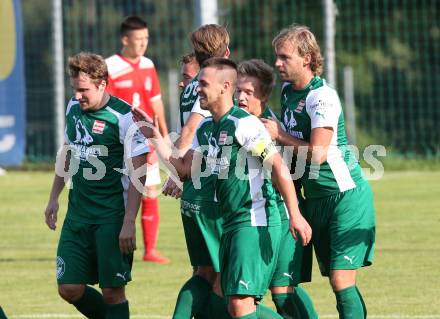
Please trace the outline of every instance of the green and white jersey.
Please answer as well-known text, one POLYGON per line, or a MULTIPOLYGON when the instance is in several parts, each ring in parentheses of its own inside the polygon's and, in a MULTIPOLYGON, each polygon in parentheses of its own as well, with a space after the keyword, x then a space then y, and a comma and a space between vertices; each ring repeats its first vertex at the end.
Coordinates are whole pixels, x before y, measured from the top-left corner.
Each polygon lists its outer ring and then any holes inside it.
POLYGON ((224 222, 223 226, 225 232, 238 228, 252 226, 274 226, 280 224, 280 218, 277 207, 275 192, 270 179, 270 172, 263 168, 262 163, 277 151, 269 135, 264 126, 258 118, 237 107, 233 106, 218 122, 214 122, 212 116, 203 120, 197 131, 193 142, 194 158, 202 154, 204 163, 215 178, 215 193, 219 203, 224 222))
POLYGON ((130 106, 118 98, 111 96, 106 106, 94 112, 82 111, 77 100, 71 99, 67 107, 66 114, 65 142, 71 150, 70 168, 73 173, 72 180, 72 187, 69 193, 68 209, 66 218, 83 223, 98 224, 121 221, 125 212, 125 208, 129 178, 120 171, 124 168, 124 158, 129 158, 147 153, 149 149, 145 138, 139 131, 133 120, 130 106))
POLYGON ((285 83, 281 93, 282 120, 287 132, 292 136, 310 142, 311 129, 323 127, 332 127, 334 132, 328 149, 327 160, 319 166, 306 163, 305 172, 301 179, 306 198, 316 198, 325 197, 335 193, 343 192, 354 188, 360 183, 364 181, 359 164, 353 153, 347 146, 343 110, 337 92, 326 84, 324 80, 316 75, 307 86, 300 90, 293 90, 291 83, 285 83))
MULTIPOLYGON (((180 134, 181 129, 186 123, 191 113, 197 113, 205 117, 211 116, 209 111, 201 109, 197 91, 198 83, 198 74, 185 88, 180 97, 180 128, 178 131, 180 134)), ((183 189, 181 198, 185 200, 193 200, 214 201, 214 178, 211 176, 201 177, 201 187, 196 189, 193 184, 191 179, 184 180, 183 189)))
MULTIPOLYGON (((275 188, 277 204, 280 214, 281 220, 284 220, 289 219, 288 211, 283 198, 279 191, 275 188)), ((260 118, 271 118, 275 120, 280 121, 279 120, 275 113, 271 110, 269 106, 266 106, 266 107, 263 112, 260 116, 260 118)), ((295 188, 296 192, 298 201, 302 200, 301 189, 301 184, 299 180, 295 180, 293 181, 295 188)), ((284 124, 280 122, 282 129, 285 130, 284 124)))

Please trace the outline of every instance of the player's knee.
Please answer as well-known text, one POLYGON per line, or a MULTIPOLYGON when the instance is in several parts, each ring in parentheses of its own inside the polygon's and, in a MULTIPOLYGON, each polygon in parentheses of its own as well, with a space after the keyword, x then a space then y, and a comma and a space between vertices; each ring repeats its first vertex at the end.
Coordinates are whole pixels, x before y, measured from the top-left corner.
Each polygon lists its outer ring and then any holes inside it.
POLYGON ((354 270, 340 270, 336 271, 332 271, 330 275, 330 283, 334 291, 339 291, 348 287, 355 285, 356 271, 354 270))
POLYGON ((67 302, 72 304, 78 301, 82 296, 84 294, 85 286, 81 285, 59 285, 58 288, 58 292, 61 297, 67 302))
POLYGON ((252 312, 256 309, 254 298, 250 296, 231 296, 229 300, 228 307, 229 314, 233 317, 239 317, 252 312))
POLYGON ((118 304, 122 303, 126 300, 124 287, 119 287, 117 288, 103 288, 102 291, 103 299, 106 304, 118 304))
POLYGON ((195 272, 195 275, 197 275, 203 278, 211 284, 213 284, 215 281, 217 275, 211 266, 199 266, 195 272))

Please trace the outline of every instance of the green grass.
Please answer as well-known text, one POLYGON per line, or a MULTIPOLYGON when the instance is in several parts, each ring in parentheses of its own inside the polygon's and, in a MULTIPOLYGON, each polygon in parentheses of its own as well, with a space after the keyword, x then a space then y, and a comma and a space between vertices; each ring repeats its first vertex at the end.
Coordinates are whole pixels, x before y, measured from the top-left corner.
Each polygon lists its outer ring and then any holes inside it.
MULTIPOLYGON (((376 198, 377 220, 377 245, 374 265, 359 272, 359 285, 367 304, 369 315, 373 318, 424 318, 440 318, 440 204, 439 171, 411 171, 407 172, 386 172, 382 179, 372 182, 376 198)), ((62 195, 58 228, 55 232, 49 230, 44 223, 43 215, 53 174, 46 172, 10 172, 5 176, 0 177, 0 272, 1 276, 0 303, 10 318, 30 318, 23 315, 60 314, 78 315, 73 307, 60 299, 57 294, 55 276, 55 254, 60 227, 66 207, 66 191, 62 195)), ((132 314, 158 316, 170 316, 180 286, 191 273, 185 246, 177 202, 168 198, 161 198, 161 226, 159 249, 173 261, 168 265, 157 265, 141 262, 141 250, 136 251, 133 273, 134 281, 129 284, 127 290, 132 314)), ((313 282, 303 286, 311 293, 321 317, 336 318, 335 302, 326 279, 320 276, 315 263, 313 282)), ((141 247, 140 232, 138 228, 138 247, 141 247)), ((269 296, 265 302, 272 306, 269 296)))

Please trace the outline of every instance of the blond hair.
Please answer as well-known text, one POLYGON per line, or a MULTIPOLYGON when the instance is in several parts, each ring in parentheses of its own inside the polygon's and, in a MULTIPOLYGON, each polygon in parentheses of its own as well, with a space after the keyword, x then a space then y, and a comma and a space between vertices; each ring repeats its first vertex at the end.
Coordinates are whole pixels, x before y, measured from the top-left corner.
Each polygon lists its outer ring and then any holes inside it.
POLYGON ((313 33, 309 29, 308 27, 300 25, 293 25, 280 31, 280 33, 273 39, 272 44, 273 47, 276 48, 288 41, 296 47, 298 54, 302 57, 308 54, 311 56, 310 68, 314 75, 319 75, 322 73, 323 65, 324 60, 321 54, 320 48, 313 33))
POLYGON ((81 52, 69 58, 68 62, 69 74, 71 78, 76 78, 81 74, 79 73, 84 73, 88 75, 94 84, 98 87, 103 81, 108 82, 108 71, 106 63, 103 57, 99 55, 93 53, 87 52, 81 52))
POLYGON ((194 51, 197 60, 200 65, 206 60, 212 57, 224 57, 227 51, 229 44, 229 35, 225 27, 215 24, 207 24, 198 28, 198 29, 191 33, 190 38, 194 51))

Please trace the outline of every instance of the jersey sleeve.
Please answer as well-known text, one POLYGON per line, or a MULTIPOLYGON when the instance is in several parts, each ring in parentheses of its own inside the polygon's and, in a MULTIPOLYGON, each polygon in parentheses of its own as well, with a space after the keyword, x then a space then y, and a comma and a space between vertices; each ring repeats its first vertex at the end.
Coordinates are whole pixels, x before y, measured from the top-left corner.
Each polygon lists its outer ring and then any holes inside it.
POLYGON ((161 92, 159 79, 157 73, 156 68, 153 66, 151 73, 152 85, 150 95, 150 101, 153 102, 161 99, 161 92))
POLYGON ((340 115, 342 111, 341 103, 337 94, 336 91, 328 87, 324 86, 309 94, 306 100, 306 110, 311 120, 311 128, 331 127, 335 130, 337 129, 338 121, 340 115))
POLYGON ((121 116, 119 121, 120 139, 120 143, 124 145, 125 157, 130 158, 143 154, 147 153, 150 151, 147 140, 143 134, 140 131, 137 125, 134 123, 131 111, 126 114, 121 116))
POLYGON ((269 134, 262 123, 259 119, 253 116, 249 116, 238 120, 237 127, 235 133, 235 137, 240 145, 247 151, 252 153, 251 154, 257 157, 263 162, 268 159, 277 152, 275 145, 271 138, 269 134))
POLYGON ((200 99, 198 96, 197 99, 194 104, 192 109, 191 110, 192 113, 197 113, 201 115, 206 118, 207 117, 211 116, 211 113, 207 110, 203 110, 200 105, 200 99))
MULTIPOLYGON (((65 120, 66 124, 68 120, 68 116, 70 112, 73 105, 78 104, 78 102, 72 97, 69 101, 66 108, 65 116, 65 120)), ((64 136, 64 142, 65 144, 69 144, 70 142, 67 133, 67 124, 65 125, 64 136)))

